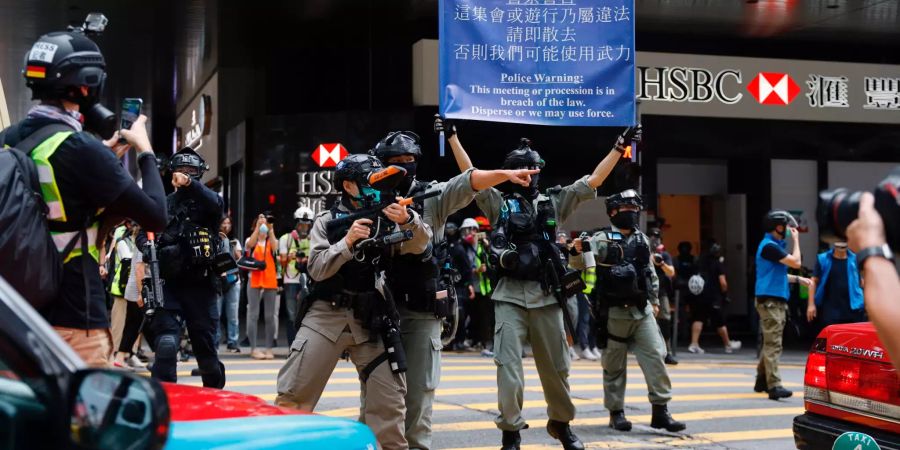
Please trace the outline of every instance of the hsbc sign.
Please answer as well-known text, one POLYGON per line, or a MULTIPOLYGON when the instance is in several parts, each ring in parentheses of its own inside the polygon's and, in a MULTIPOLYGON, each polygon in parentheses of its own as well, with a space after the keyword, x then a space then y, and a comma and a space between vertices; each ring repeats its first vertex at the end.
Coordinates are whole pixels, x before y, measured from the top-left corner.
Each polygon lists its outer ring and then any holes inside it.
POLYGON ((796 60, 750 58, 704 55, 637 52, 636 94, 641 103, 641 114, 788 120, 884 123, 900 123, 900 66, 796 60))

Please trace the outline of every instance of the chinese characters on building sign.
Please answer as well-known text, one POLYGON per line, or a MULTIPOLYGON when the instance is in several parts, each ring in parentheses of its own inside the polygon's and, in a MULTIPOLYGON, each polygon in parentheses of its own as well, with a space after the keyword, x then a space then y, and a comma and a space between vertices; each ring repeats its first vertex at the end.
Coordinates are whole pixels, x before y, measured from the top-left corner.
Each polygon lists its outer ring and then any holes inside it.
POLYGON ((444 0, 440 18, 440 109, 447 117, 522 123, 587 126, 634 124, 634 39, 633 0, 444 0))
POLYGON ((298 172, 298 207, 303 206, 309 207, 316 215, 328 208, 330 204, 340 193, 334 189, 333 184, 334 170, 322 170, 320 171, 314 171, 298 172))
POLYGON ((867 109, 900 109, 900 78, 872 77, 865 77, 865 83, 866 103, 863 107, 867 109))

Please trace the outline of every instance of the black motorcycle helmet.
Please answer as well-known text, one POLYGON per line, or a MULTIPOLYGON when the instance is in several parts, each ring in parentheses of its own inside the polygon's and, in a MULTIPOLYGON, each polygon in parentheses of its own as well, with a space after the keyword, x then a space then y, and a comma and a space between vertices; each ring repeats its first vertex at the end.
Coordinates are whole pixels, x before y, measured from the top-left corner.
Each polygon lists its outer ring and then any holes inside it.
POLYGON ((637 206, 642 211, 643 207, 642 199, 635 189, 629 189, 624 191, 607 197, 605 202, 606 204, 607 213, 611 215, 612 211, 617 209, 622 206, 627 205, 637 206))
POLYGON ((23 75, 27 86, 32 92, 32 99, 45 101, 62 99, 78 104, 81 112, 85 117, 86 127, 105 138, 111 137, 115 131, 115 115, 99 103, 107 77, 105 60, 98 46, 79 29, 73 31, 55 32, 41 36, 25 55, 23 75))
POLYGON ((379 141, 369 153, 375 156, 386 165, 388 159, 395 156, 408 155, 412 155, 418 160, 422 154, 419 142, 420 138, 417 134, 411 131, 393 131, 379 141))
POLYGON ((788 212, 784 210, 773 210, 767 213, 763 221, 763 229, 768 232, 775 230, 777 226, 781 225, 787 227, 797 228, 798 224, 795 218, 788 212))
POLYGON ((187 174, 195 180, 199 180, 205 172, 209 170, 209 166, 205 162, 201 156, 192 148, 186 146, 180 150, 169 159, 169 170, 174 173, 178 168, 182 172, 187 174))
POLYGON ((379 159, 369 154, 350 154, 336 165, 334 177, 333 181, 335 190, 344 193, 343 180, 356 182, 359 186, 368 184, 368 175, 373 172, 383 169, 384 167, 379 159))
POLYGON ((545 164, 544 160, 540 157, 539 153, 531 148, 531 141, 527 138, 521 138, 519 147, 509 152, 506 156, 501 169, 543 168, 545 164))

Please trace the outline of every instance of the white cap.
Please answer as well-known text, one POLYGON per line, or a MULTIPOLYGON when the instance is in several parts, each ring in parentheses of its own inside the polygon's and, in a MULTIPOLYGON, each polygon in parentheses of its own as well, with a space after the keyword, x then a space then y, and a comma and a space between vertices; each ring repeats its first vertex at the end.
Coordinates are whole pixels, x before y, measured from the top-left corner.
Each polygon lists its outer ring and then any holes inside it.
POLYGON ((462 224, 459 229, 466 228, 470 228, 479 229, 479 225, 477 221, 473 218, 466 218, 462 223, 462 224))
POLYGON ((294 218, 298 220, 305 220, 312 221, 314 218, 314 214, 310 207, 302 206, 295 210, 294 214, 294 218))

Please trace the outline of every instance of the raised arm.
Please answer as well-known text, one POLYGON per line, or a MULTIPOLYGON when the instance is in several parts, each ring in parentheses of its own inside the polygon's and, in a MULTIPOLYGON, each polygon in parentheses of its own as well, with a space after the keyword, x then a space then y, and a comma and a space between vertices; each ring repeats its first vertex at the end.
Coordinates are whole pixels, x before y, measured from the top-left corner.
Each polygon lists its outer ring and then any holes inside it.
POLYGON ((625 151, 625 147, 631 141, 640 141, 642 132, 641 124, 634 127, 630 127, 618 137, 613 147, 600 163, 596 166, 594 170, 588 177, 587 182, 594 189, 598 188, 609 175, 625 151))

